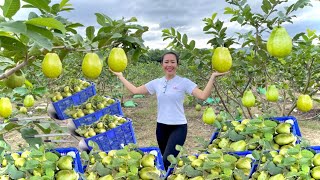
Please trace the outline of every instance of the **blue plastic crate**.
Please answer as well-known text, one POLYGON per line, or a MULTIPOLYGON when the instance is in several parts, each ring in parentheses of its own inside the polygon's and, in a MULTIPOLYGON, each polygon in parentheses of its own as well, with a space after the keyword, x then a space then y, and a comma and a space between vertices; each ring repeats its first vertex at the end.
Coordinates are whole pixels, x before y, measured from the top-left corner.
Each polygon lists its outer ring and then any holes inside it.
POLYGON ((60 156, 64 156, 68 154, 69 153, 74 153, 75 155, 75 157, 73 157, 74 161, 73 162, 74 167, 73 165, 75 171, 79 173, 84 173, 81 161, 80 154, 78 150, 79 149, 77 149, 73 147, 68 147, 70 148, 57 148, 51 151, 56 151, 62 155, 60 156))
MULTIPOLYGON (((293 135, 301 137, 301 132, 299 128, 298 122, 296 118, 292 116, 284 116, 282 117, 275 117, 269 118, 269 119, 278 121, 282 123, 286 121, 287 120, 293 120, 293 124, 294 123, 291 128, 291 133, 292 131, 293 135)), ((212 142, 212 141, 218 137, 219 133, 218 131, 217 131, 213 133, 210 140, 210 145, 212 142)), ((299 140, 296 141, 299 142, 299 140)))
POLYGON ((73 106, 79 105, 87 101, 88 99, 96 94, 96 91, 94 83, 91 83, 91 86, 89 86, 85 89, 76 93, 71 96, 65 98, 59 101, 55 102, 52 103, 53 106, 59 119, 62 120, 69 118, 69 116, 65 114, 65 110, 70 107, 73 106))
MULTIPOLYGON (((313 151, 316 153, 320 153, 320 146, 308 146, 310 147, 306 147, 306 149, 313 151)), ((251 175, 255 172, 257 171, 258 164, 255 164, 252 168, 250 174, 251 172, 251 175)), ((279 152, 279 150, 276 151, 279 152)))
MULTIPOLYGON (((79 150, 73 147, 69 147, 67 148, 58 148, 49 150, 47 151, 55 152, 59 153, 62 156, 71 155, 69 156, 73 157, 73 165, 74 171, 81 174, 84 173, 83 167, 81 161, 80 155, 79 150)), ((21 155, 21 152, 19 152, 17 153, 21 155)))
POLYGON ((97 143, 102 151, 107 151, 115 149, 120 149, 125 145, 132 143, 136 144, 136 140, 133 127, 132 124, 132 120, 126 117, 127 121, 121 125, 109 130, 105 132, 89 138, 84 139, 90 151, 93 148, 89 146, 89 141, 93 141, 97 143))
MULTIPOLYGON (((156 151, 156 154, 152 153, 153 154, 154 154, 156 158, 155 159, 155 164, 156 168, 162 171, 165 171, 164 166, 163 159, 160 149, 157 147, 141 147, 137 148, 137 151, 142 151, 144 153, 151 153, 152 151, 156 151)), ((84 172, 87 166, 84 166, 83 169, 84 172)), ((107 152, 108 154, 108 151, 104 151, 107 152)), ((164 175, 161 176, 164 177, 164 175)))
POLYGON ((156 151, 157 153, 155 161, 155 166, 156 164, 157 169, 164 171, 165 171, 163 160, 163 159, 160 149, 157 147, 142 147, 138 149, 142 151, 142 152, 149 153, 152 151, 156 151))
MULTIPOLYGON (((232 155, 234 155, 232 154, 239 156, 245 156, 249 154, 253 154, 252 153, 251 151, 242 151, 240 152, 225 152, 232 155)), ((250 179, 251 175, 254 173, 255 167, 254 169, 255 165, 255 161, 253 158, 252 161, 251 165, 252 167, 250 171, 249 177, 250 179)), ((174 168, 169 168, 167 171, 165 176, 166 178, 167 179, 169 175, 171 175, 173 172, 174 168)), ((197 153, 196 156, 198 156, 197 153)))
POLYGON ((100 110, 77 119, 74 119, 73 121, 76 127, 77 128, 82 125, 89 125, 99 120, 99 118, 103 116, 104 115, 108 114, 113 115, 119 115, 123 116, 123 114, 120 101, 119 100, 115 100, 115 103, 112 104, 100 110))

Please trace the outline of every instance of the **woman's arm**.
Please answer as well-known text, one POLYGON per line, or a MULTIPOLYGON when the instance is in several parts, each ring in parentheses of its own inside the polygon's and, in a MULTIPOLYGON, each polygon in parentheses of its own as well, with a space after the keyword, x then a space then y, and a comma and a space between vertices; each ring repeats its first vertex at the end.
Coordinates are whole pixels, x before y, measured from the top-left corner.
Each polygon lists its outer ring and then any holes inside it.
POLYGON ((230 72, 221 73, 217 72, 213 72, 205 88, 203 89, 205 90, 202 90, 197 87, 192 91, 192 95, 199 99, 204 100, 205 100, 210 96, 212 89, 214 81, 216 77, 224 75, 230 72))
POLYGON ((136 94, 148 94, 148 90, 147 89, 144 85, 137 87, 135 86, 130 82, 123 76, 122 72, 114 72, 110 70, 110 71, 114 73, 124 85, 131 93, 136 94))

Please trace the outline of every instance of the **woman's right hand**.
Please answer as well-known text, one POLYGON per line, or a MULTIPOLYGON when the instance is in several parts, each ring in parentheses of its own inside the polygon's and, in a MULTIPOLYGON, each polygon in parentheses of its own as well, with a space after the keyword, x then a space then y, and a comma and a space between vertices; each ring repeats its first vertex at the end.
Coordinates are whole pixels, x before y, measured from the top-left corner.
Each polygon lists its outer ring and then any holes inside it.
POLYGON ((110 71, 118 77, 123 77, 123 76, 122 72, 116 72, 112 71, 109 67, 109 71, 110 71))

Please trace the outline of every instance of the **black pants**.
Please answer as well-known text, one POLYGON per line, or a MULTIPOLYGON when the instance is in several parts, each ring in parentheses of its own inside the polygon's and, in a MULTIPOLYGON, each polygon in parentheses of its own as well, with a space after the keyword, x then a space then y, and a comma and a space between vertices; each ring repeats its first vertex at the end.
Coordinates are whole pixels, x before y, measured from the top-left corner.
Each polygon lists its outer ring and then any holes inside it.
POLYGON ((175 148, 176 145, 179 145, 183 146, 184 142, 185 142, 187 134, 187 124, 177 125, 168 125, 160 123, 157 123, 156 133, 158 144, 162 154, 164 162, 165 169, 167 170, 170 165, 170 163, 167 159, 167 157, 171 154, 176 157, 177 156, 179 152, 175 148))

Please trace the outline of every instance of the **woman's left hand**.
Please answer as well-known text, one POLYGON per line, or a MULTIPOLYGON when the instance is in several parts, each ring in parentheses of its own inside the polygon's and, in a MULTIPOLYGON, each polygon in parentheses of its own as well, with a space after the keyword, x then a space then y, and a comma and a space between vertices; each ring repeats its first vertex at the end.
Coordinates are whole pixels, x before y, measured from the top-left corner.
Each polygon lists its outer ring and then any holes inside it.
POLYGON ((229 71, 222 73, 218 72, 214 72, 212 73, 212 77, 216 77, 224 75, 230 73, 230 71, 229 71))

